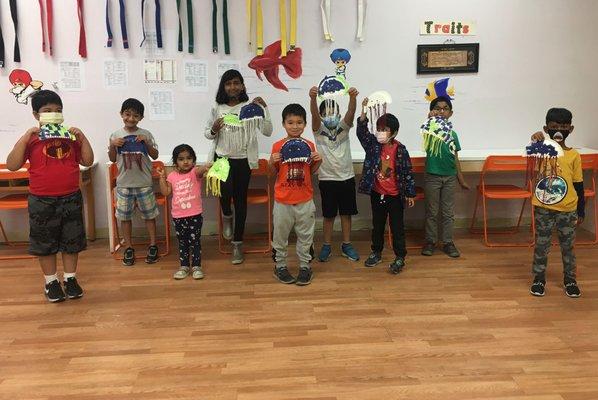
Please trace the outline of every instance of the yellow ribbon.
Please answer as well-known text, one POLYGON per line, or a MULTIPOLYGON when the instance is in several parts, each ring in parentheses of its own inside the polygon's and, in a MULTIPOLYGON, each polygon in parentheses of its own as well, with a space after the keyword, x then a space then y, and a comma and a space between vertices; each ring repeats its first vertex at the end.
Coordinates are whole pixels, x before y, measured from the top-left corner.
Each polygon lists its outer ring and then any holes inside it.
POLYGON ((286 0, 279 0, 280 27, 281 39, 281 57, 287 56, 287 35, 286 18, 287 20, 286 11, 286 0))

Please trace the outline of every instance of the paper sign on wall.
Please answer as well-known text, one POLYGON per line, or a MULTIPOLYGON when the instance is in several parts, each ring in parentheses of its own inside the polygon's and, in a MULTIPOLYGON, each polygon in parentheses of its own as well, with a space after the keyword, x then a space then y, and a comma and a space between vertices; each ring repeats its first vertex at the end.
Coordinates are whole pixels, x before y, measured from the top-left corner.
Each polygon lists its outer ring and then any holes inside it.
POLYGON ((83 64, 81 61, 76 60, 76 61, 65 60, 63 61, 59 61, 59 82, 58 84, 60 89, 66 91, 81 91, 85 90, 85 78, 83 64))
POLYGON ((424 20, 420 27, 420 35, 441 35, 464 36, 471 36, 476 35, 476 26, 475 22, 469 21, 439 21, 432 19, 424 20))
POLYGON ((177 77, 177 64, 175 60, 163 59, 158 59, 152 60, 146 59, 144 62, 144 79, 145 83, 176 83, 177 77))

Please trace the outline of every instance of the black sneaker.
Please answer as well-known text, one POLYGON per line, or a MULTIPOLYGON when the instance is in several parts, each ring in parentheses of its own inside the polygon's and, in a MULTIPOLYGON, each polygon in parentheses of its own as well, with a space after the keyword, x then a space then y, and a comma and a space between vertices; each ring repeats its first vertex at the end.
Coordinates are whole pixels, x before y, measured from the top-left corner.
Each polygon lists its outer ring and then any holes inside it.
POLYGON ((288 267, 276 268, 275 266, 274 271, 274 276, 279 282, 287 284, 291 284, 295 283, 296 279, 291 275, 287 268, 288 267))
POLYGON ((65 292, 69 299, 74 299, 81 298, 83 295, 83 291, 79 284, 78 283, 76 278, 75 277, 71 277, 64 281, 65 292))
POLYGON ((404 259, 400 257, 397 257, 389 266, 389 272, 393 274, 397 274, 400 273, 405 265, 404 259))
POLYGON ((65 294, 59 281, 54 279, 53 281, 45 285, 45 296, 49 302, 61 302, 66 299, 65 294))
POLYGON ((432 256, 434 252, 435 248, 435 243, 430 242, 426 242, 423 247, 421 251, 421 255, 426 256, 432 256))
POLYGON ((377 252, 371 252, 371 253, 367 259, 365 260, 364 265, 367 267, 373 267, 381 262, 382 258, 381 257, 381 253, 377 252))
POLYGON ((131 247, 127 247, 129 248, 125 249, 122 261, 123 266, 131 266, 135 264, 135 250, 131 247))
POLYGON ((581 293, 579 288, 575 279, 569 278, 565 278, 564 283, 565 294, 569 297, 573 298, 577 298, 581 296, 581 293))
POLYGON ((297 278, 295 284, 301 286, 309 285, 311 282, 313 277, 313 273, 311 269, 312 268, 300 268, 300 270, 297 278))
POLYGON ((447 254, 448 256, 452 258, 456 258, 460 257, 460 253, 456 247, 453 242, 448 242, 443 245, 443 252, 447 254))
POLYGON ((149 245, 145 261, 148 264, 152 264, 157 262, 159 258, 158 250, 158 246, 156 245, 149 245))
POLYGON ((544 280, 540 278, 535 278, 534 281, 531 286, 530 291, 532 295, 541 297, 545 295, 545 284, 546 284, 545 280, 544 280))

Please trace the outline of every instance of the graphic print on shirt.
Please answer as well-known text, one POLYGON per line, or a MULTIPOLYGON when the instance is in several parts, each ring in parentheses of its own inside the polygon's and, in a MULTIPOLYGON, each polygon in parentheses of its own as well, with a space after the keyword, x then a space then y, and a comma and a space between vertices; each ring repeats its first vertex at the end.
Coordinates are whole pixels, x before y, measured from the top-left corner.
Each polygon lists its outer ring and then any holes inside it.
POLYGON ((44 141, 43 154, 48 157, 61 160, 70 156, 72 149, 70 140, 58 139, 48 139, 44 141))
POLYGON ((392 178, 392 171, 391 155, 389 154, 382 154, 381 157, 381 162, 380 169, 377 175, 379 181, 384 181, 388 180, 392 178))
POLYGON ((172 201, 174 207, 177 203, 183 211, 192 207, 192 201, 196 199, 196 194, 198 191, 194 189, 194 184, 190 176, 175 183, 173 189, 173 197, 172 201))
POLYGON ((565 198, 569 189, 567 182, 562 176, 562 171, 557 162, 556 168, 548 164, 546 165, 544 173, 543 172, 544 177, 538 181, 534 189, 534 195, 539 202, 546 205, 552 205, 557 204, 565 198))

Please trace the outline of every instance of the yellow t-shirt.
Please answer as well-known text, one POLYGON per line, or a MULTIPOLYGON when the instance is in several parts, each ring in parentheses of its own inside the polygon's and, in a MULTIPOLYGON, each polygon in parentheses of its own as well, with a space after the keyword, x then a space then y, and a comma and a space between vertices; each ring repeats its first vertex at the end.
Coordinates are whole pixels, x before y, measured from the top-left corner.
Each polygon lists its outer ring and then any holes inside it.
POLYGON ((556 171, 551 171, 552 167, 549 161, 544 168, 544 178, 540 179, 532 189, 534 193, 532 200, 533 205, 557 211, 566 212, 576 211, 577 207, 578 197, 573 184, 575 182, 583 182, 583 177, 580 153, 573 149, 564 150, 564 155, 556 160, 556 171))

